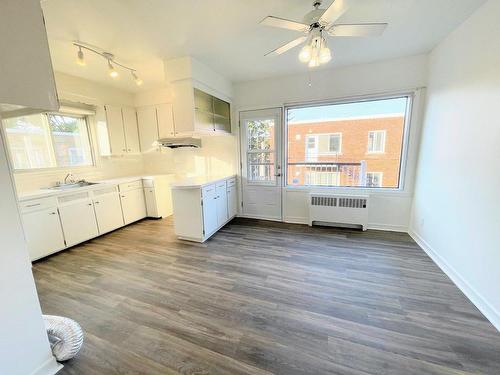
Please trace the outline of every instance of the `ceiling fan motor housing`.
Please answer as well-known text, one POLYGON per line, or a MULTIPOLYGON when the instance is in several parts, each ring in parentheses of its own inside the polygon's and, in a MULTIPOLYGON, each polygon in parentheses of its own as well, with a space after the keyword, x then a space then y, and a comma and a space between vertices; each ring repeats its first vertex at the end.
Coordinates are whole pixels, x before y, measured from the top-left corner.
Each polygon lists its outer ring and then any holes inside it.
POLYGON ((319 22, 320 18, 323 14, 325 11, 325 9, 321 9, 317 8, 306 14, 303 20, 303 23, 311 26, 311 28, 315 28, 321 26, 319 22))

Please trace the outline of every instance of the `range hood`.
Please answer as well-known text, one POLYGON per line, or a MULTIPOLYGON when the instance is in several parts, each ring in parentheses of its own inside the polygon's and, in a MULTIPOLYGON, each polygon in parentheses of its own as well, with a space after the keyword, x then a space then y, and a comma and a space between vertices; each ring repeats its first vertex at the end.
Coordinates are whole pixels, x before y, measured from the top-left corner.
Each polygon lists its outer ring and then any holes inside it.
POLYGON ((200 148, 201 146, 201 139, 197 138, 189 137, 173 137, 169 138, 162 138, 157 141, 158 145, 162 147, 175 148, 187 147, 200 148))

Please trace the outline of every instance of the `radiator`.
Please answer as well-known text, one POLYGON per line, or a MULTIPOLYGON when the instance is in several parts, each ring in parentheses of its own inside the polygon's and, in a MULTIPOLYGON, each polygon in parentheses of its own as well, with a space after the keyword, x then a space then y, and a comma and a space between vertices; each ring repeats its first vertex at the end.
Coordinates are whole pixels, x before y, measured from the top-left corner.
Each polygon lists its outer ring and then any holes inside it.
POLYGON ((310 193, 309 198, 309 225, 318 224, 323 225, 346 226, 361 226, 363 230, 367 229, 368 218, 369 196, 365 195, 346 195, 326 193, 310 193))

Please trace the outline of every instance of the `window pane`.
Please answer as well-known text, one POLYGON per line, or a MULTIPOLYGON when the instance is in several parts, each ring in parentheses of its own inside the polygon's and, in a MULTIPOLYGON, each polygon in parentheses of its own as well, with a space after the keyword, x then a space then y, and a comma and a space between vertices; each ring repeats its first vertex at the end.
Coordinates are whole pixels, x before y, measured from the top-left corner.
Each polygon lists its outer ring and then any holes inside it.
POLYGON ((275 180, 274 172, 275 168, 274 163, 274 153, 270 152, 250 152, 247 154, 248 166, 248 176, 249 182, 271 182, 275 180))
POLYGON ((274 150, 274 129, 275 123, 273 119, 269 119, 259 121, 259 120, 250 121, 247 123, 248 139, 248 150, 274 150))
POLYGON ((408 97, 397 98, 287 109, 288 154, 287 159, 287 184, 294 185, 397 188, 400 184, 399 180, 406 111, 408 97))
POLYGON ((89 137, 85 118, 63 115, 49 114, 48 118, 53 140, 55 157, 56 157, 57 165, 61 167, 72 166, 92 165, 92 158, 89 137))
POLYGON ((8 119, 3 121, 14 169, 48 168, 56 166, 52 151, 52 143, 50 137, 50 132, 45 117, 38 114, 8 119))

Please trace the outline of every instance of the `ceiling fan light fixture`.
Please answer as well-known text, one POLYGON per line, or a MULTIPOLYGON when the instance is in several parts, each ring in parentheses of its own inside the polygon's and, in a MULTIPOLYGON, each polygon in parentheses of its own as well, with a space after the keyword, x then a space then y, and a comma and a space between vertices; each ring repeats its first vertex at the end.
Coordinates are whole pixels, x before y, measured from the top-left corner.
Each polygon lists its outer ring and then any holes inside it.
POLYGON ((299 54, 299 58, 300 62, 304 63, 308 63, 311 59, 312 55, 312 49, 310 45, 305 45, 301 50, 299 54))

